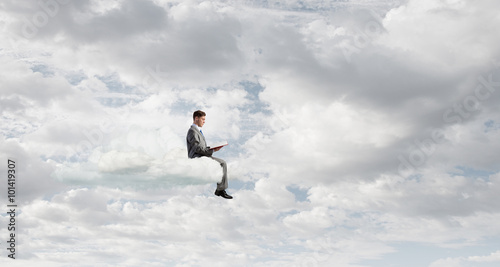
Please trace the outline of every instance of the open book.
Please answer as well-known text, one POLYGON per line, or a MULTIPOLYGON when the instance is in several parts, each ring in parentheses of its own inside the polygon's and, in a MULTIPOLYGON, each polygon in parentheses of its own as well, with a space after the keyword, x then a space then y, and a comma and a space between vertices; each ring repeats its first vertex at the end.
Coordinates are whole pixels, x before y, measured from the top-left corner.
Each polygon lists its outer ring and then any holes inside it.
POLYGON ((209 145, 209 149, 214 149, 228 145, 227 141, 223 141, 221 142, 220 142, 213 144, 210 146, 209 145))

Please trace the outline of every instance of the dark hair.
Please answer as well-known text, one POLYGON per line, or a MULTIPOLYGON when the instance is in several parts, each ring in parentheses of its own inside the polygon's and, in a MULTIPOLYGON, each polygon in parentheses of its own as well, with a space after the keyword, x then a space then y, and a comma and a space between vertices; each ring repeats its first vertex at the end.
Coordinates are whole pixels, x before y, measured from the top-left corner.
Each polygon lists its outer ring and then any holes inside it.
POLYGON ((193 115, 193 119, 194 121, 196 117, 201 117, 206 116, 206 113, 200 110, 198 110, 194 112, 193 115))

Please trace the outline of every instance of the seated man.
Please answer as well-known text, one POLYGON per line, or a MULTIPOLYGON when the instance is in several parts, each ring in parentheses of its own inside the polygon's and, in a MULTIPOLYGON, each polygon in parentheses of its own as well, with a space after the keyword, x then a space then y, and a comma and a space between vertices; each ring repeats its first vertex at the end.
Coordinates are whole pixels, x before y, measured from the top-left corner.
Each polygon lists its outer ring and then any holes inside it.
POLYGON ((202 111, 198 110, 193 113, 193 123, 188 131, 186 139, 187 143, 188 157, 191 158, 195 158, 204 156, 209 157, 219 162, 223 169, 223 174, 221 182, 217 183, 217 187, 214 195, 220 196, 227 199, 232 199, 232 196, 228 195, 225 190, 228 186, 227 175, 227 165, 225 161, 219 158, 213 157, 212 158, 212 154, 222 148, 220 147, 214 149, 210 149, 207 145, 203 134, 201 128, 205 122, 206 113, 202 111))

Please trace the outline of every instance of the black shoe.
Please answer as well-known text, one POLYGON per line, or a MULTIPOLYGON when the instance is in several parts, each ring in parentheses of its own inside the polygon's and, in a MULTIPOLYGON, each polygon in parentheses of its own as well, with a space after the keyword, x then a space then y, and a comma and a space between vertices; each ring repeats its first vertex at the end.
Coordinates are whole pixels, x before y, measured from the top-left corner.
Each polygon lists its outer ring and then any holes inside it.
POLYGON ((214 194, 218 196, 220 196, 227 199, 232 199, 233 197, 227 194, 225 190, 216 190, 214 194))

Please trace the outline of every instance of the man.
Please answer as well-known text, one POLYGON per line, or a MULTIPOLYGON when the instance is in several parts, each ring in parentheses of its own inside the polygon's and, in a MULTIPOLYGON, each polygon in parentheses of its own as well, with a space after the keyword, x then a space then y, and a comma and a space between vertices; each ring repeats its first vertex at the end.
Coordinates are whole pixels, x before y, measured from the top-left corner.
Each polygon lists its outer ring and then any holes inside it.
POLYGON ((213 157, 212 154, 222 148, 220 147, 214 149, 210 149, 207 145, 203 134, 201 128, 205 123, 206 113, 200 110, 198 110, 193 113, 193 123, 188 131, 186 139, 187 143, 188 157, 191 158, 195 158, 204 156, 209 157, 219 162, 223 169, 223 174, 221 182, 217 183, 217 188, 214 195, 220 196, 227 199, 232 199, 232 196, 228 195, 225 190, 228 186, 227 175, 227 165, 225 161, 219 158, 213 157))

